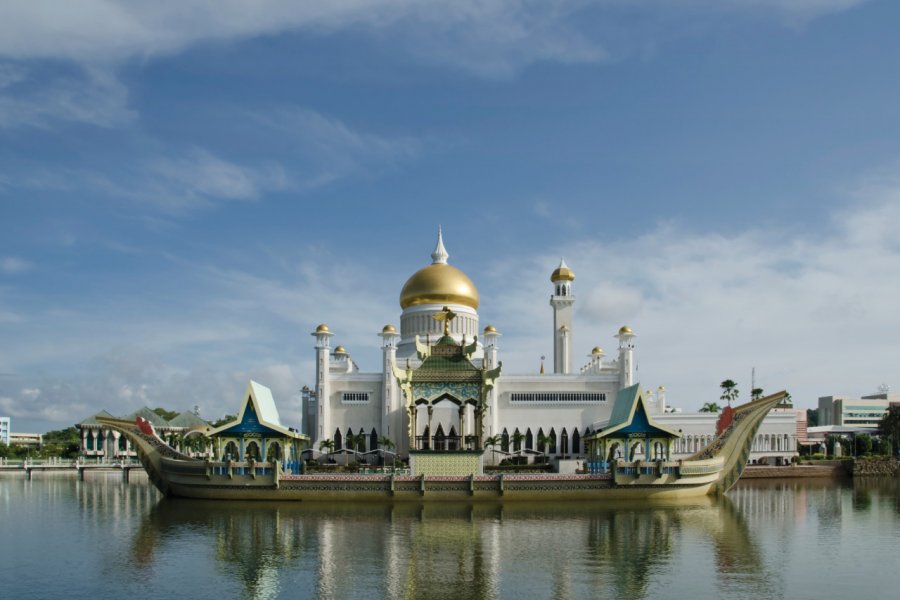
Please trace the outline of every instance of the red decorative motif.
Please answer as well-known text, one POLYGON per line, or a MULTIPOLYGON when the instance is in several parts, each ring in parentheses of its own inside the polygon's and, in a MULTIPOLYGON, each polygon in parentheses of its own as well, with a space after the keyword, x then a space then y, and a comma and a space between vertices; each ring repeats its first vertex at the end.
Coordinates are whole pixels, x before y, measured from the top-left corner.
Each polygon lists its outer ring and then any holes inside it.
POLYGON ((716 434, 720 435, 729 428, 734 418, 734 409, 730 406, 726 406, 720 415, 716 425, 716 434))

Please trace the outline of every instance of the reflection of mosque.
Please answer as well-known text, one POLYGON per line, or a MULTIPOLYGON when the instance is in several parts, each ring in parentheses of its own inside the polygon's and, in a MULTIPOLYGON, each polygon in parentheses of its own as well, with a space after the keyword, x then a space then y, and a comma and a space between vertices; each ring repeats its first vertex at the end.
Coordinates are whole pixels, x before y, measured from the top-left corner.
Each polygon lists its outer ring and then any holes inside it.
POLYGON ((741 515, 727 497, 664 504, 638 503, 597 505, 593 503, 539 504, 502 504, 432 503, 314 505, 305 503, 256 503, 162 500, 150 513, 134 538, 133 549, 138 563, 151 567, 186 530, 214 542, 196 546, 222 566, 218 571, 240 586, 244 597, 268 599, 295 590, 314 597, 337 598, 373 597, 451 599, 515 597, 589 597, 598 595, 622 598, 645 598, 667 569, 678 567, 684 538, 698 539, 715 554, 716 578, 739 574, 747 589, 769 597, 769 581, 760 575, 762 560, 741 515))

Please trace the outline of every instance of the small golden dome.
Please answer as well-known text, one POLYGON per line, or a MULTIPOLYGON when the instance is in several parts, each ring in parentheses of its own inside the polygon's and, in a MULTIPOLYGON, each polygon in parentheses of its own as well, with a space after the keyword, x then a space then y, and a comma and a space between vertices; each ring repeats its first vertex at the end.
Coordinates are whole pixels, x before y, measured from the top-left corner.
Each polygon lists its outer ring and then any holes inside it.
POLYGON ((464 272, 448 264, 434 263, 419 270, 409 278, 401 290, 400 299, 400 308, 405 309, 411 306, 425 304, 458 304, 477 309, 480 301, 478 292, 474 284, 464 272))
POLYGON ((328 326, 323 323, 318 325, 316 329, 316 333, 327 333, 330 331, 328 326))
POLYGON ((347 354, 346 348, 341 345, 340 345, 335 348, 334 353, 335 354, 347 354))
POLYGON ((396 327, 390 324, 386 324, 388 325, 385 325, 382 331, 382 333, 396 333, 396 327))
POLYGON ((634 335, 633 331, 629 326, 625 325, 619 329, 618 334, 621 335, 634 335))
POLYGON ((601 347, 597 346, 592 349, 591 354, 594 355, 603 355, 604 351, 601 347))
POLYGON ((487 325, 484 329, 484 333, 487 334, 497 333, 497 329, 492 325, 487 325))
POLYGON ((562 259, 559 266, 551 273, 550 281, 553 283, 560 281, 574 281, 575 277, 574 273, 562 259))

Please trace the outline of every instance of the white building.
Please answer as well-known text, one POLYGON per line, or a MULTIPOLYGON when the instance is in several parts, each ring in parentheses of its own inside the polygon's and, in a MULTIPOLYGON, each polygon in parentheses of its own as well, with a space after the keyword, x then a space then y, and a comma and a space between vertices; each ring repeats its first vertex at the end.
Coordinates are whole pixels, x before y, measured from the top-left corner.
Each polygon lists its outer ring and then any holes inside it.
MULTIPOLYGON (((431 262, 408 278, 400 293, 400 330, 388 323, 378 334, 382 339, 382 359, 379 371, 361 372, 343 345, 331 346, 336 334, 324 323, 314 330, 316 361, 315 389, 303 388, 304 431, 312 438, 316 449, 321 440, 333 440, 336 450, 346 446, 347 435, 365 434, 365 449, 378 448, 380 437, 390 438, 401 456, 416 448, 460 448, 472 442, 480 448, 488 437, 501 436, 498 451, 543 451, 553 456, 584 456, 583 436, 602 427, 609 419, 617 391, 633 385, 637 334, 628 326, 621 326, 615 335, 617 349, 609 356, 599 347, 593 348, 585 365, 573 367, 575 353, 574 334, 575 275, 563 259, 551 275, 548 323, 552 321, 553 373, 513 374, 502 370, 499 330, 490 324, 481 329, 478 312, 480 300, 476 286, 466 274, 448 263, 449 256, 439 232, 431 262), (471 347, 471 364, 485 371, 500 368, 500 373, 486 393, 482 438, 475 441, 476 405, 439 383, 408 407, 394 372, 421 366, 422 349, 436 342, 445 332, 457 342, 471 347)), ((675 459, 697 452, 714 438, 716 414, 668 412, 665 389, 659 385, 649 396, 648 409, 657 421, 684 434, 675 444, 675 459)), ((796 420, 793 410, 769 415, 759 432, 750 459, 776 456, 789 457, 796 454, 796 420)))
POLYGON ((818 427, 833 426, 858 430, 862 431, 867 430, 872 431, 876 430, 880 421, 888 411, 891 404, 900 402, 900 394, 884 392, 859 398, 837 395, 820 397, 818 401, 819 416, 818 427))
POLYGON ((10 417, 0 417, 0 443, 10 445, 10 417))

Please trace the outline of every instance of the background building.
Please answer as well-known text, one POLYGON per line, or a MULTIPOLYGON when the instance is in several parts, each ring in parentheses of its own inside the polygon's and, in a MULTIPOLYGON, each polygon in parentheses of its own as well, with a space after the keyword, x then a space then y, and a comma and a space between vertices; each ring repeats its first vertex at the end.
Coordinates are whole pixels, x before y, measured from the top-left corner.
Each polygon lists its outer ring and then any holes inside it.
POLYGON ((0 417, 0 443, 8 445, 10 444, 10 417, 0 417))

